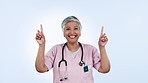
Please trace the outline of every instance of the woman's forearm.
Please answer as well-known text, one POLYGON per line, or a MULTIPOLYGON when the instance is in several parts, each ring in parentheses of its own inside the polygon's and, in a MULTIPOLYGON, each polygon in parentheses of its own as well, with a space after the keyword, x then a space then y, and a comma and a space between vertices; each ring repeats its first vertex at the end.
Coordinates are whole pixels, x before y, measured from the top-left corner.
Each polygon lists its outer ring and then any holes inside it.
POLYGON ((48 70, 45 68, 44 59, 45 45, 43 44, 44 45, 39 45, 38 51, 35 64, 36 70, 39 72, 44 72, 48 70))
POLYGON ((99 46, 100 50, 100 55, 101 59, 99 71, 103 73, 106 73, 110 71, 110 64, 106 51, 105 46, 99 46))

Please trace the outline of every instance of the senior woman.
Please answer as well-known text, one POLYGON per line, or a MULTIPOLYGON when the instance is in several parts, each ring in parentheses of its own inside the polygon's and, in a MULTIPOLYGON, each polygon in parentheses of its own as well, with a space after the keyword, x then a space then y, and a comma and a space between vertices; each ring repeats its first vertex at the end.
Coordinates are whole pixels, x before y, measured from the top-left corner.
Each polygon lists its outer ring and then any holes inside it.
POLYGON ((95 68, 98 72, 105 73, 109 72, 110 68, 110 64, 106 51, 105 46, 108 40, 107 36, 103 32, 103 28, 102 26, 101 33, 98 43, 99 51, 99 53, 97 49, 97 48, 91 45, 78 42, 78 40, 81 35, 81 31, 82 27, 80 21, 74 16, 70 16, 66 18, 65 18, 62 23, 62 26, 61 26, 65 37, 67 41, 66 43, 58 44, 54 46, 45 54, 44 55, 45 49, 45 37, 43 33, 43 30, 42 25, 40 25, 41 29, 41 31, 38 30, 37 34, 36 35, 36 41, 38 42, 39 46, 39 47, 35 64, 36 70, 41 73, 46 72, 51 69, 53 68, 53 82, 56 83, 94 83, 92 72, 92 68, 95 68))

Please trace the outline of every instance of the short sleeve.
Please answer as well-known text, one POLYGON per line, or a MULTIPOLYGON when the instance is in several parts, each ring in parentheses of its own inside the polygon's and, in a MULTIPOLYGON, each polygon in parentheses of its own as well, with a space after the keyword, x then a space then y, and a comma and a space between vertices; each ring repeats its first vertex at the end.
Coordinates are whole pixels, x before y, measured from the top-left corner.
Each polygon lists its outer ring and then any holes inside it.
POLYGON ((99 54, 97 49, 94 47, 93 50, 93 66, 97 71, 99 69, 100 65, 101 58, 100 60, 100 54, 99 54))
POLYGON ((53 65, 55 57, 56 53, 55 55, 56 51, 56 47, 55 46, 53 47, 48 51, 44 57, 44 62, 46 66, 47 66, 49 70, 54 67, 53 66, 53 65))

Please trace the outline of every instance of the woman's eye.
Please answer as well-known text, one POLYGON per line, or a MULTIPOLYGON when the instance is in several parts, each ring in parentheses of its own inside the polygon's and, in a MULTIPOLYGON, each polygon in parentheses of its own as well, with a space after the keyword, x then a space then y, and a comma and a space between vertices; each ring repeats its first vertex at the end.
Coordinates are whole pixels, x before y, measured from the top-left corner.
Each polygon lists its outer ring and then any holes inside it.
POLYGON ((66 28, 66 30, 71 30, 68 28, 66 28))
POLYGON ((78 30, 78 28, 75 28, 75 30, 78 30))
POLYGON ((76 27, 73 29, 77 30, 80 28, 76 27))
POLYGON ((70 28, 68 27, 66 27, 65 30, 70 30, 70 28))

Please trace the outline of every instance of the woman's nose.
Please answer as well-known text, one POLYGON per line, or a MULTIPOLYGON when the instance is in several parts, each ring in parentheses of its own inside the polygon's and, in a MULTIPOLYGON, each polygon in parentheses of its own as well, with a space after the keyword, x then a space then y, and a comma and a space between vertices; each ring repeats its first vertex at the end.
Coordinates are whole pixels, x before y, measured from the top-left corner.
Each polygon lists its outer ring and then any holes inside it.
POLYGON ((74 30, 71 30, 70 33, 73 34, 74 34, 74 30))

